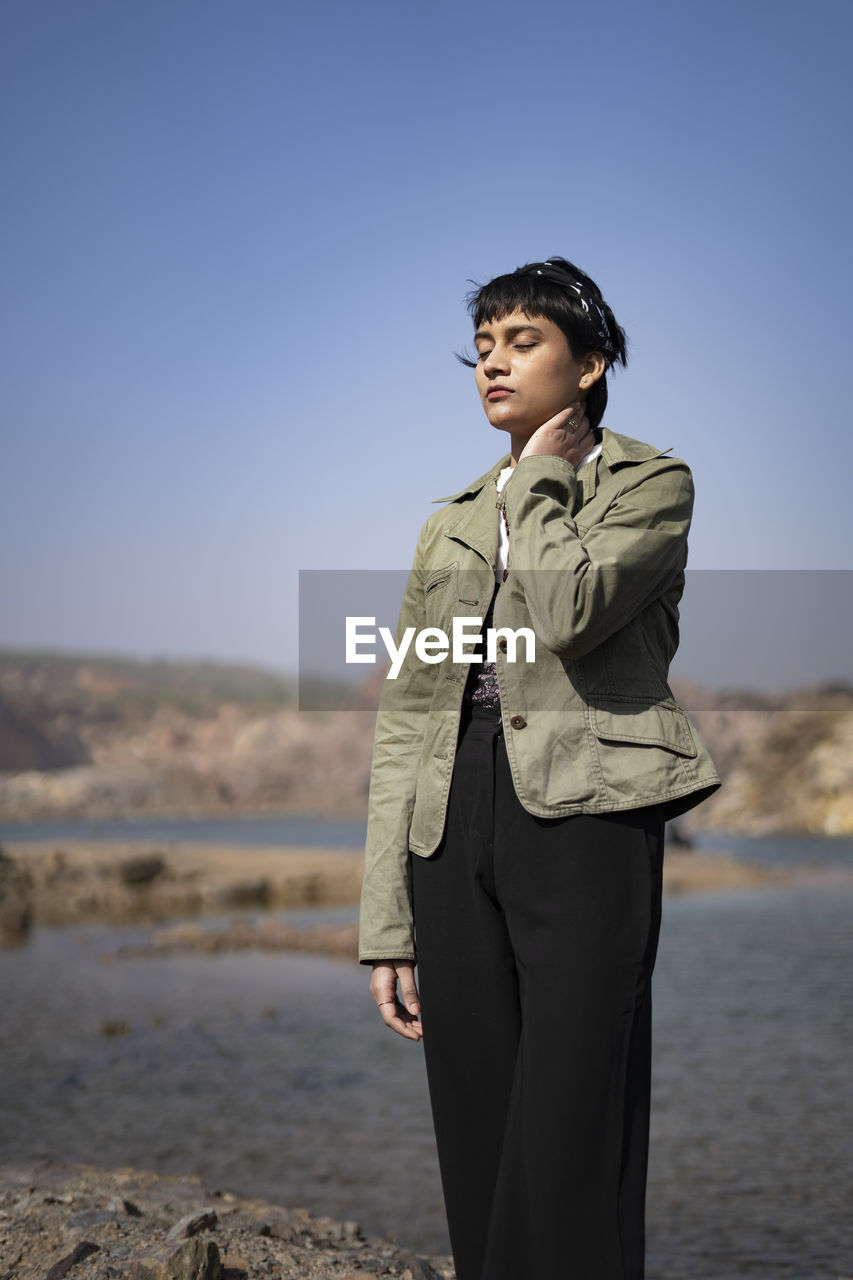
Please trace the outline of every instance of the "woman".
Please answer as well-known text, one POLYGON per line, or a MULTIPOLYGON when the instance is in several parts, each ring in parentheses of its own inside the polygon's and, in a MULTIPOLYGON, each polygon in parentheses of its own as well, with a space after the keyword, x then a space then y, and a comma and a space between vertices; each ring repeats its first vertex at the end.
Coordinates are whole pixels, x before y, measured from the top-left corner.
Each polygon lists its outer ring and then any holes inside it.
POLYGON ((593 280, 560 257, 497 277, 469 297, 477 351, 475 381, 489 422, 509 435, 510 453, 425 521, 405 592, 396 639, 435 628, 417 648, 411 642, 396 680, 385 680, 374 741, 359 958, 373 967, 370 991, 387 1026, 406 1038, 423 1041, 449 1228, 458 1280, 639 1280, 643 1275, 651 1055, 651 983, 660 923, 664 821, 696 805, 720 785, 712 761, 666 682, 675 647, 694 491, 688 466, 661 450, 602 428, 609 369, 626 360, 625 336, 593 280), (453 655, 440 644, 462 617, 482 619, 486 643, 453 655))

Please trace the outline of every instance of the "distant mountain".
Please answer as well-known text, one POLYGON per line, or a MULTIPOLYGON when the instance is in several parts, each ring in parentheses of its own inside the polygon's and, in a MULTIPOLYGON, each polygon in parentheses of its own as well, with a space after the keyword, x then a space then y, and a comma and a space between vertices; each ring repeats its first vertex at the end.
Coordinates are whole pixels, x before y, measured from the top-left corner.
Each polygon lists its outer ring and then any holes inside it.
POLYGON ((249 667, 206 662, 140 661, 122 658, 0 651, 0 818, 13 821, 52 816, 116 816, 151 812, 214 813, 264 809, 357 813, 364 809, 374 719, 370 711, 298 712, 295 679, 249 667))
MULTIPOLYGON (((298 711, 295 680, 251 667, 206 662, 144 661, 85 655, 0 651, 0 819, 11 821, 64 816, 113 816, 149 813, 212 814, 271 810, 347 814, 365 813, 379 670, 352 695, 346 710, 298 711)), ((707 742, 725 782, 719 794, 686 816, 686 829, 715 828, 746 832, 799 831, 853 834, 853 689, 843 685, 824 685, 769 694, 738 690, 713 691, 682 681, 674 690, 707 742)))

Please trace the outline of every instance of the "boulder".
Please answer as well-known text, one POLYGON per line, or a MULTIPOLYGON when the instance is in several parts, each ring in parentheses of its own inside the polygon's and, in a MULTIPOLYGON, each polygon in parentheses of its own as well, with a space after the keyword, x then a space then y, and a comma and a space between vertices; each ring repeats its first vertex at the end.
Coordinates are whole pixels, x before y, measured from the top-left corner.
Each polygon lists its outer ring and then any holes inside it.
POLYGON ((118 871, 119 879, 122 884, 129 886, 137 886, 148 884, 162 874, 166 866, 165 859, 158 853, 131 856, 119 862, 118 871))
POLYGON ((221 1280, 222 1270, 218 1246, 212 1239, 194 1236, 178 1241, 168 1241, 142 1250, 129 1259, 129 1275, 132 1280, 221 1280))

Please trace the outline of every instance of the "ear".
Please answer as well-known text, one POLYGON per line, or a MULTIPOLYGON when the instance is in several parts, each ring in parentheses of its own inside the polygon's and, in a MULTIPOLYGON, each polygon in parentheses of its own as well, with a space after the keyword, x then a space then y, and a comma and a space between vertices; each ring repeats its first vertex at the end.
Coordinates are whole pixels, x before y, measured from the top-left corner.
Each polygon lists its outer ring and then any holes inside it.
POLYGON ((605 359, 600 352, 595 351, 583 356, 580 362, 581 374, 579 381, 580 390, 588 393, 591 388, 604 374, 606 367, 605 359))

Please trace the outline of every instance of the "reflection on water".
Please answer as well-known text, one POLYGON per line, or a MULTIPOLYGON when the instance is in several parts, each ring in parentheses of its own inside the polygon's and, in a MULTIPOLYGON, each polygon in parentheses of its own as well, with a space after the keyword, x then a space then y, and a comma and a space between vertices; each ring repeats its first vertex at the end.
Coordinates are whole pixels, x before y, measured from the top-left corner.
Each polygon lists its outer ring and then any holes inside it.
MULTIPOLYGON (((38 930, 27 946, 0 954, 4 1058, 0 1121, 6 1158, 39 1156, 151 1167, 166 1172, 197 1171, 212 1184, 362 1221, 368 1231, 395 1232, 408 1246, 447 1251, 420 1048, 388 1034, 372 1013, 365 970, 351 964, 301 955, 237 954, 98 960, 122 943, 146 938, 146 928, 97 927, 38 930), (104 1019, 130 1024, 125 1035, 98 1034, 104 1019)), ((769 1280, 814 1280, 853 1274, 853 1226, 849 1212, 853 1129, 848 1107, 853 991, 850 881, 841 875, 835 883, 667 900, 655 984, 655 1084, 649 1195, 649 1276, 662 1280, 716 1280, 759 1275, 769 1280)))

